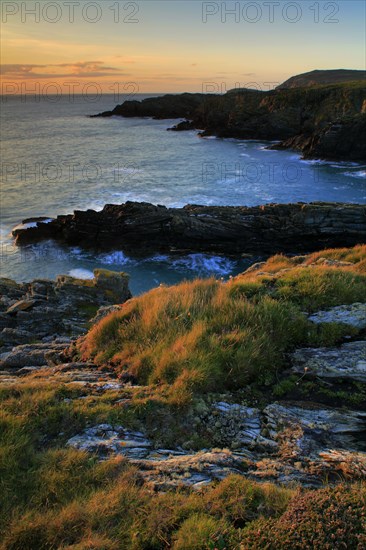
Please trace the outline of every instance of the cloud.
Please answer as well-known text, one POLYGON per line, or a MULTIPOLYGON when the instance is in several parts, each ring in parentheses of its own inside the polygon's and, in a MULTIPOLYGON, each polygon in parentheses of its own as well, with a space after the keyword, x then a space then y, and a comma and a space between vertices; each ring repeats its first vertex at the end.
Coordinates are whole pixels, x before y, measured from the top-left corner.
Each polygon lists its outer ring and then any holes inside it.
POLYGON ((19 79, 25 79, 64 78, 71 77, 86 78, 109 76, 129 76, 120 69, 115 67, 105 66, 103 61, 84 61, 82 62, 55 64, 4 64, 0 65, 0 74, 6 78, 19 79))

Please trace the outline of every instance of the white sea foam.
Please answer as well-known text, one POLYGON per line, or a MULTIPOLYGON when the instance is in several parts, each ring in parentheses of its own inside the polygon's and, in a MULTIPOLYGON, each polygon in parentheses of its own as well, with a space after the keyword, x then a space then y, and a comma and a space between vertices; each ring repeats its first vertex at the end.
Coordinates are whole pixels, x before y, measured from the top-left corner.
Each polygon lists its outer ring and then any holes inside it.
POLYGON ((73 269, 69 271, 69 275, 74 278, 85 280, 90 280, 94 278, 94 274, 90 271, 85 269, 77 268, 78 269, 73 269))
POLYGON ((137 262, 128 257, 121 251, 114 251, 114 252, 103 254, 98 255, 97 260, 105 265, 117 265, 121 266, 128 265, 135 265, 137 262))
POLYGON ((344 172, 344 175, 349 176, 355 178, 366 178, 366 170, 359 170, 361 171, 348 172, 344 172))
POLYGON ((215 275, 225 276, 230 274, 235 269, 236 262, 224 257, 216 256, 212 256, 204 254, 191 254, 185 257, 173 260, 172 265, 177 271, 193 271, 198 274, 215 275))

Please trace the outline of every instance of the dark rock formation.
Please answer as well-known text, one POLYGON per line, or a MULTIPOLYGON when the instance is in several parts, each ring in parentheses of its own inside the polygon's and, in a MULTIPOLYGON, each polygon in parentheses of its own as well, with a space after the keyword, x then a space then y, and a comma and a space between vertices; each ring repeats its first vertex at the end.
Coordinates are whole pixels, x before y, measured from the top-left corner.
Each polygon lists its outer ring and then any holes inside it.
POLYGON ((171 129, 180 130, 202 129, 202 136, 212 135, 242 139, 281 140, 280 148, 294 148, 303 152, 306 158, 318 158, 348 160, 366 160, 366 82, 361 78, 359 82, 300 88, 291 86, 266 92, 247 89, 234 89, 224 95, 192 94, 171 95, 146 99, 142 101, 128 101, 112 110, 96 116, 114 116, 135 117, 148 116, 156 118, 182 118, 187 119, 171 129))
POLYGON ((356 161, 362 159, 366 159, 366 114, 363 113, 350 119, 332 123, 330 123, 324 128, 311 134, 301 134, 269 147, 272 149, 286 149, 290 148, 302 152, 304 158, 324 158, 330 160, 347 160, 356 161))
MULTIPOLYGON (((8 279, 0 279, 0 350, 6 351, 19 344, 26 344, 38 341, 45 343, 55 339, 75 337, 84 333, 88 327, 88 322, 96 313, 99 307, 114 304, 121 304, 131 297, 128 285, 128 276, 122 273, 100 270, 95 270, 93 280, 81 280, 62 275, 57 278, 56 282, 45 280, 36 280, 30 283, 17 283, 8 279)), ((44 365, 43 348, 34 355, 25 365, 38 365, 40 360, 44 365), (40 359, 33 359, 36 355, 40 359)), ((22 356, 27 354, 29 350, 22 350, 22 356)))
POLYGON ((242 253, 266 253, 311 251, 327 247, 350 246, 366 241, 366 209, 365 205, 333 203, 322 203, 272 204, 254 207, 213 207, 190 205, 178 209, 144 203, 127 202, 121 205, 106 205, 102 211, 75 211, 73 215, 63 215, 47 224, 39 224, 35 227, 18 228, 12 232, 18 245, 50 239, 55 239, 64 244, 104 250, 113 249, 138 254, 148 254, 160 251, 189 251, 233 254, 242 253))
POLYGON ((107 111, 94 116, 91 118, 98 117, 122 116, 124 117, 152 117, 156 119, 183 118, 193 118, 196 109, 202 104, 206 97, 206 94, 198 94, 185 93, 181 94, 169 94, 159 97, 148 98, 141 101, 127 101, 122 104, 117 106, 111 111, 107 111))

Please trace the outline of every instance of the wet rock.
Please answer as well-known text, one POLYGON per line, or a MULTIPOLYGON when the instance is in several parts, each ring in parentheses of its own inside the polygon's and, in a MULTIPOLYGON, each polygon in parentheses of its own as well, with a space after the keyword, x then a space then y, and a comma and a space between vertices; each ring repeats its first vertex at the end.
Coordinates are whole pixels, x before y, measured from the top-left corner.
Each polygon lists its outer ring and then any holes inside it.
POLYGON ((325 311, 321 311, 314 314, 309 317, 309 320, 315 323, 342 323, 360 329, 366 328, 366 303, 353 303, 355 304, 337 306, 325 311))
POLYGON ((157 252, 181 251, 234 254, 253 253, 268 253, 318 250, 322 248, 340 246, 353 246, 366 239, 366 211, 364 205, 335 203, 283 204, 271 204, 253 207, 233 207, 188 205, 183 208, 168 208, 145 203, 128 202, 121 205, 106 205, 102 211, 75 211, 73 215, 60 216, 55 220, 30 233, 28 229, 13 231, 18 245, 53 238, 63 243, 81 246, 85 248, 118 249, 134 254, 151 254, 157 252))
POLYGON ((350 342, 336 348, 306 348, 298 350, 291 355, 293 364, 292 371, 296 373, 306 374, 326 378, 332 378, 349 379, 362 382, 366 382, 366 341, 360 341, 356 342, 350 342))

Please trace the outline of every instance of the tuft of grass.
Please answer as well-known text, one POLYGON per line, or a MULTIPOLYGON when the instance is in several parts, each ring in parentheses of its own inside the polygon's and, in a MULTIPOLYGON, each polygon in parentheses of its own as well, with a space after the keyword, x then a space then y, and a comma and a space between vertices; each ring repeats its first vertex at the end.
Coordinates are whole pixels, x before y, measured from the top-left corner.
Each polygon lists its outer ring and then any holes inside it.
POLYGON ((171 403, 184 404, 195 393, 239 389, 254 383, 261 385, 271 384, 277 371, 283 367, 286 353, 298 345, 333 345, 347 335, 358 332, 338 324, 315 327, 307 321, 303 313, 343 304, 366 301, 366 275, 358 269, 366 257, 366 245, 351 249, 329 250, 307 256, 289 258, 281 255, 274 256, 256 270, 252 269, 225 284, 214 279, 186 282, 173 287, 160 287, 126 303, 121 310, 108 316, 92 329, 79 345, 79 350, 85 360, 94 360, 99 366, 107 363, 119 373, 127 372, 136 378, 140 384, 157 389, 158 394, 166 394, 171 403), (330 265, 324 259, 333 260, 330 265))
POLYGON ((184 402, 193 391, 212 391, 242 387, 254 381, 268 380, 283 363, 285 351, 301 342, 308 323, 298 309, 289 303, 266 296, 260 297, 254 304, 245 296, 239 296, 232 292, 231 284, 221 284, 216 279, 183 284, 169 288, 159 288, 129 302, 120 312, 109 316, 91 330, 80 346, 84 359, 94 359, 97 364, 108 362, 121 373, 127 371, 143 385, 168 386, 173 401, 184 402))

